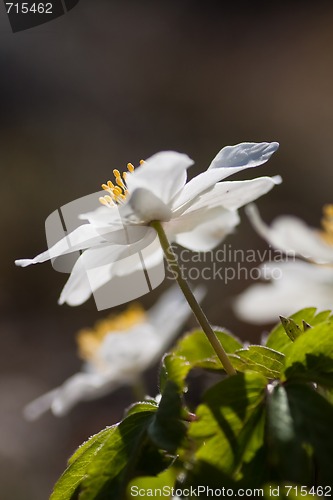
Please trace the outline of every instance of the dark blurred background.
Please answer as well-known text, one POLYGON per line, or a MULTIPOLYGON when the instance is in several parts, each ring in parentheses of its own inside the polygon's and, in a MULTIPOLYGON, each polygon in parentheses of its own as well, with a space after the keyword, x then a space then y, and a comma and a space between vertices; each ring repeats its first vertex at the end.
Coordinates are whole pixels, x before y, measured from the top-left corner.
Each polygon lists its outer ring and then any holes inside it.
MULTIPOLYGON (((301 216, 310 224, 319 225, 322 204, 332 201, 331 188, 333 113, 333 5, 329 2, 251 3, 246 8, 241 2, 171 2, 82 0, 68 14, 40 27, 12 34, 3 4, 0 8, 1 42, 0 46, 1 94, 0 140, 1 196, 1 250, 0 317, 1 339, 0 420, 0 460, 1 500, 45 500, 73 449, 90 435, 120 418, 124 408, 133 401, 131 390, 124 388, 96 402, 79 404, 68 417, 59 420, 49 414, 33 424, 24 422, 21 411, 27 402, 59 384, 80 367, 74 337, 76 331, 106 314, 97 312, 93 300, 78 308, 57 305, 57 299, 66 278, 46 264, 25 269, 14 268, 13 259, 34 256, 45 248, 44 221, 48 215, 63 204, 98 190, 101 183, 109 178, 113 168, 119 168, 164 149, 174 149, 188 154, 197 162, 190 175, 205 169, 220 147, 245 141, 280 141, 280 150, 267 165, 237 177, 282 174, 284 183, 258 202, 266 221, 279 214, 288 212, 301 216)), ((259 341, 262 328, 245 325, 232 315, 230 298, 250 284, 234 280, 228 287, 215 280, 210 287, 204 306, 211 322, 228 327, 243 338, 259 341)), ((228 241, 238 248, 265 248, 265 244, 259 239, 243 216, 243 222, 228 241)), ((146 377, 152 396, 157 392, 155 368, 146 377)), ((160 293, 158 289, 142 300, 148 307, 160 293)))

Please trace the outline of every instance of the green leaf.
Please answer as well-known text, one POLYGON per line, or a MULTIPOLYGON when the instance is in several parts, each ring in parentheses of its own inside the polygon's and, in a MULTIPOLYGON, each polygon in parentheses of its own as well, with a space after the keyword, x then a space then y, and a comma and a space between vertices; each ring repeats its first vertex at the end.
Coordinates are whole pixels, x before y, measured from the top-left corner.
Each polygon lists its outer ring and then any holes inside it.
POLYGON ((168 381, 164 389, 161 401, 159 407, 154 416, 148 428, 148 434, 157 447, 161 448, 170 452, 175 452, 185 435, 186 429, 185 423, 181 420, 182 410, 183 407, 181 397, 178 386, 173 381, 168 381))
POLYGON ((332 432, 333 408, 330 403, 308 385, 299 383, 291 383, 283 386, 277 386, 271 392, 268 399, 268 428, 267 440, 270 451, 268 455, 271 465, 280 475, 280 479, 297 482, 304 485, 311 484, 313 478, 307 469, 306 456, 313 457, 316 465, 316 483, 323 486, 331 484, 332 478, 333 437, 332 432))
POLYGON ((191 368, 191 364, 183 357, 171 353, 165 355, 162 361, 159 380, 160 391, 162 394, 164 390, 168 381, 173 381, 181 392, 185 392, 187 388, 186 383, 186 378, 191 368))
MULTIPOLYGON (((332 320, 333 319, 332 312, 331 310, 325 310, 315 315, 311 322, 311 326, 315 326, 321 323, 332 320)), ((308 323, 310 322, 308 321, 304 320, 308 323)))
MULTIPOLYGON (((191 369, 196 368, 204 368, 218 370, 223 370, 221 363, 203 331, 195 330, 181 338, 171 353, 166 354, 163 359, 160 374, 160 379, 159 384, 161 393, 163 393, 164 388, 168 380, 173 381, 178 387, 181 392, 187 391, 186 378, 191 369)), ((242 347, 240 341, 227 332, 215 330, 215 332, 227 353, 231 353, 242 347)))
POLYGON ((262 374, 271 379, 279 378, 284 368, 284 360, 285 356, 281 353, 266 347, 258 345, 252 345, 245 349, 237 350, 232 356, 231 360, 236 370, 243 371, 251 370, 262 374))
MULTIPOLYGON (((198 366, 201 361, 217 357, 215 352, 203 331, 199 330, 195 330, 181 338, 175 347, 173 353, 184 358, 194 366, 198 366)), ((242 343, 228 332, 220 330, 215 330, 215 333, 227 353, 233 353, 234 351, 243 347, 242 343)))
POLYGON ((67 468, 55 485, 54 490, 49 500, 68 500, 72 499, 79 485, 86 475, 86 470, 104 443, 113 435, 116 430, 116 426, 108 427, 92 437, 78 448, 77 450, 69 460, 67 468))
MULTIPOLYGON (((304 321, 310 325, 314 326, 323 322, 329 319, 330 315, 330 311, 322 311, 316 315, 316 308, 312 307, 313 308, 306 308, 299 311, 291 316, 290 317, 296 325, 303 330, 302 325, 304 321)), ((283 325, 280 322, 271 332, 268 337, 266 342, 266 346, 276 350, 282 353, 286 354, 290 348, 293 342, 287 335, 283 325)))
POLYGON ((199 420, 191 423, 189 434, 198 444, 199 448, 196 454, 196 460, 210 465, 216 468, 221 472, 228 474, 232 473, 236 465, 239 465, 239 458, 243 453, 255 427, 255 420, 250 419, 257 407, 263 402, 267 380, 264 376, 256 373, 249 372, 235 375, 224 380, 208 390, 204 398, 204 404, 199 406, 196 413, 199 420), (245 437, 243 433, 241 440, 238 439, 241 432, 248 424, 245 437))
POLYGON ((132 404, 131 406, 126 409, 125 415, 126 417, 133 414, 143 412, 145 412, 150 409, 153 411, 158 409, 158 403, 154 400, 150 399, 149 401, 140 402, 132 404))
POLYGON ((280 316, 280 320, 285 331, 292 342, 302 334, 304 330, 304 326, 305 324, 308 329, 308 323, 307 323, 303 320, 302 319, 303 331, 297 324, 293 319, 280 316))
POLYGON ((303 328, 303 332, 305 332, 312 327, 310 326, 312 325, 310 325, 306 322, 303 320, 302 322, 303 328))
POLYGON ((112 498, 122 498, 129 480, 137 475, 152 474, 157 474, 166 467, 166 463, 161 454, 151 444, 147 435, 147 431, 156 411, 152 404, 147 404, 147 410, 143 412, 141 407, 137 413, 132 413, 116 426, 113 433, 104 441, 103 445, 94 456, 86 470, 86 474, 80 486, 80 500, 108 500, 112 498))
MULTIPOLYGON (((216 370, 223 370, 221 363, 203 331, 199 330, 195 330, 181 338, 171 353, 171 358, 167 359, 170 365, 168 371, 176 382, 177 373, 187 376, 190 370, 196 368, 202 368, 216 370), (174 362, 175 366, 171 366, 174 362)), ((217 337, 223 346, 227 353, 231 353, 243 346, 238 339, 225 331, 215 330, 217 337)), ((161 387, 165 382, 165 371, 162 370, 161 376, 161 387)), ((183 381, 183 390, 187 389, 183 381)), ((178 385, 180 378, 178 376, 178 385)))
POLYGON ((333 386, 333 325, 330 321, 318 325, 308 330, 294 342, 291 346, 286 357, 285 368, 285 375, 287 379, 296 378, 301 378, 310 381, 316 382, 323 385, 333 386))
POLYGON ((297 433, 296 426, 290 405, 286 388, 281 385, 277 385, 269 391, 267 402, 267 430, 268 460, 271 467, 277 470, 278 479, 297 482, 306 485, 310 475, 310 467, 309 458, 303 444, 301 437, 297 433))
POLYGON ((236 464, 240 467, 243 462, 249 463, 254 457, 263 444, 264 439, 265 419, 264 404, 258 404, 250 415, 247 421, 246 421, 239 434, 238 441, 238 456, 236 456, 236 464))

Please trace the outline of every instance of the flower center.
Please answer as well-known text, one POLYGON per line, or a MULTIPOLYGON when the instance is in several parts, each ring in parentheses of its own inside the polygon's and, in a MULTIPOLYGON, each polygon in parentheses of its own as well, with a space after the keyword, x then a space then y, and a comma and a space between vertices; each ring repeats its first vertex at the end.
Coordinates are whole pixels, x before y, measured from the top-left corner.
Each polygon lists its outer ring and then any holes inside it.
POLYGON ((333 245, 333 204, 328 204, 323 207, 323 217, 321 221, 322 229, 323 229, 321 232, 321 236, 326 243, 330 245, 333 245))
MULTIPOLYGON (((109 179, 106 184, 102 184, 102 188, 108 193, 104 196, 99 198, 100 204, 110 207, 121 204, 124 202, 128 194, 126 179, 127 175, 133 173, 135 166, 131 163, 127 163, 127 171, 120 173, 119 170, 115 169, 113 171, 114 178, 113 182, 109 179)), ((140 160, 140 165, 144 164, 144 160, 140 160)))
POLYGON ((147 317, 145 312, 141 305, 137 304, 131 304, 124 312, 117 315, 111 315, 104 319, 99 321, 90 329, 84 329, 78 332, 77 339, 79 356, 86 361, 98 361, 98 351, 102 343, 106 336, 112 333, 116 333, 125 332, 137 325, 145 322, 147 317))

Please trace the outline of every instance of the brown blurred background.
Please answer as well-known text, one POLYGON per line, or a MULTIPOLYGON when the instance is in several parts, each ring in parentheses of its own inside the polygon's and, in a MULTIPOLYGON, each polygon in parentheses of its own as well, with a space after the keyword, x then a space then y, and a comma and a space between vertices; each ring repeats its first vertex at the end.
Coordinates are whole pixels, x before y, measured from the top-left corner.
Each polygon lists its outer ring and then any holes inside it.
MULTIPOLYGON (((0 420, 0 464, 1 500, 45 500, 73 449, 90 435, 120 418, 124 408, 132 402, 131 389, 124 388, 96 402, 79 404, 66 418, 58 419, 49 415, 32 424, 24 421, 20 412, 27 402, 57 385, 80 367, 73 335, 79 328, 90 325, 104 313, 97 313, 93 301, 77 308, 57 307, 57 299, 66 278, 46 264, 22 270, 14 267, 13 259, 34 256, 45 248, 44 220, 49 214, 61 205, 99 189, 100 183, 108 179, 113 168, 119 168, 166 148, 188 153, 197 162, 191 175, 205 168, 221 146, 246 141, 280 141, 280 150, 268 164, 241 177, 281 174, 285 182, 258 203, 267 222, 277 214, 290 212, 301 216, 314 226, 319 224, 322 205, 333 198, 331 190, 333 115, 333 5, 328 2, 265 3, 266 7, 251 2, 247 8, 240 2, 140 2, 101 0, 82 0, 69 14, 50 23, 16 34, 12 33, 2 4, 0 10, 0 65, 1 75, 0 160, 2 179, 0 186, 2 243, 1 248, 0 319, 1 337, 0 420)), ((247 326, 236 319, 230 310, 231 297, 249 284, 234 281, 227 287, 216 281, 211 284, 204 306, 212 322, 226 326, 245 339, 259 340, 261 329, 247 326)), ((230 237, 231 244, 245 248, 266 248, 244 218, 236 234, 230 237)), ((152 396, 157 392, 155 368, 146 377, 152 396)), ((147 306, 158 296, 158 290, 142 300, 147 306)))

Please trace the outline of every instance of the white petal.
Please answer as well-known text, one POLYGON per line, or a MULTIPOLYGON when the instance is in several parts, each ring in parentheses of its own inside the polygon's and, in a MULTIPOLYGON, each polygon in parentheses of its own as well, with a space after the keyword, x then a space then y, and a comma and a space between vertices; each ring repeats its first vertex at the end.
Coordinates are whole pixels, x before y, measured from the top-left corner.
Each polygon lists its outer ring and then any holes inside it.
POLYGON ((162 355, 161 346, 161 341, 158 334, 147 321, 136 325, 126 332, 112 332, 106 336, 99 350, 99 356, 120 381, 128 383, 136 379, 137 375, 143 371, 154 362, 156 357, 162 355))
POLYGON ((302 220, 296 217, 288 216, 279 217, 272 223, 271 227, 267 226, 261 218, 257 209, 254 205, 250 205, 245 209, 248 217, 259 234, 273 246, 287 252, 295 253, 320 263, 333 263, 333 246, 328 245, 321 237, 319 230, 315 230, 306 225, 302 220))
MULTIPOLYGON (((111 274, 113 265, 120 262, 122 260, 135 254, 148 246, 156 237, 155 232, 152 228, 142 228, 140 229, 145 230, 145 234, 143 238, 137 242, 127 245, 107 244, 101 247, 88 249, 79 257, 74 266, 71 274, 59 298, 59 304, 66 303, 73 306, 79 305, 86 301, 91 295, 94 292, 111 280, 111 274), (90 270, 90 274, 91 278, 87 275, 90 270)), ((136 271, 130 268, 127 274, 136 271)))
POLYGON ((130 267, 126 266, 116 263, 115 264, 112 269, 112 273, 119 277, 126 276, 133 273, 138 271, 142 271, 142 267, 147 271, 159 265, 163 262, 164 256, 163 251, 161 247, 157 235, 156 240, 151 244, 142 250, 140 260, 135 260, 130 267))
POLYGON ((314 282, 330 285, 333 283, 333 267, 324 265, 317 264, 292 258, 292 260, 287 260, 286 256, 286 261, 280 262, 281 261, 264 263, 260 268, 262 279, 268 280, 275 279, 278 274, 282 274, 285 280, 287 279, 291 282, 295 281, 314 282))
MULTIPOLYGON (((99 359, 115 373, 119 379, 127 383, 136 379, 137 375, 157 361, 174 338, 179 331, 183 324, 191 313, 190 308, 179 289, 178 285, 174 285, 167 292, 163 293, 161 297, 157 302, 147 313, 147 321, 136 325, 126 332, 112 332, 106 336, 102 343, 98 353, 99 359)), ((200 301, 203 297, 205 292, 202 286, 194 290, 196 298, 200 301)))
POLYGON ((149 189, 155 196, 161 199, 167 206, 171 200, 184 185, 186 181, 186 169, 194 163, 187 155, 171 151, 164 151, 154 155, 147 160, 131 174, 127 176, 126 182, 128 187, 129 193, 133 194, 136 189, 141 188, 149 189))
POLYGON ((102 234, 89 224, 85 224, 80 226, 59 241, 48 250, 31 259, 26 259, 16 260, 15 264, 22 267, 25 267, 32 264, 41 263, 54 258, 76 251, 88 248, 89 247, 99 245, 106 241, 103 238, 102 234))
POLYGON ((117 380, 117 376, 106 376, 102 374, 94 373, 87 373, 81 372, 72 376, 59 387, 41 396, 27 405, 24 410, 24 416, 29 420, 36 420, 49 409, 56 416, 63 416, 69 412, 79 401, 89 401, 95 399, 111 392, 117 388, 122 384, 122 380, 117 380))
POLYGON ((194 199, 202 193, 227 177, 242 170, 258 166, 266 162, 270 157, 278 148, 278 143, 274 142, 272 143, 244 143, 234 146, 228 146, 222 149, 214 159, 207 171, 200 174, 187 183, 183 189, 173 202, 173 209, 177 209, 190 201, 194 199))
POLYGON ((266 143, 268 142, 257 143, 245 142, 247 143, 242 143, 232 146, 226 146, 216 155, 208 169, 221 168, 250 168, 258 166, 268 161, 274 152, 278 150, 279 144, 276 142, 266 143))
POLYGON ((166 221, 170 220, 172 213, 169 207, 158 197, 152 192, 145 188, 137 188, 130 197, 127 206, 129 205, 131 208, 129 215, 127 217, 125 210, 123 215, 131 221, 135 215, 140 223, 140 221, 148 223, 154 220, 162 221, 166 221))
MULTIPOLYGON (((230 210, 235 210, 254 200, 270 191, 274 186, 282 182, 281 177, 277 176, 273 177, 262 177, 251 180, 239 181, 226 181, 216 184, 210 191, 206 192, 200 196, 192 203, 187 205, 186 209, 183 213, 184 215, 194 210, 219 206, 223 207, 230 210)), ((175 215, 182 213, 182 210, 175 212, 175 215)))
POLYGON ((39 397, 31 402, 24 408, 23 413, 26 420, 30 421, 34 421, 38 419, 46 412, 50 409, 53 401, 59 389, 54 389, 39 397))
POLYGON ((87 401, 95 399, 113 391, 120 385, 118 381, 96 373, 78 373, 67 380, 59 389, 52 403, 51 409, 55 416, 63 416, 74 406, 80 401, 87 401))
MULTIPOLYGON (((153 307, 149 310, 148 314, 149 322, 152 326, 161 344, 160 349, 161 354, 168 346, 182 327, 184 323, 191 314, 190 308, 179 288, 178 285, 172 285, 167 291, 163 293, 161 297, 153 307)), ((193 292, 197 300, 201 302, 205 295, 205 289, 202 287, 197 287, 193 292)))
MULTIPOLYGON (((91 285, 84 262, 80 257, 76 262, 72 270, 71 274, 62 291, 58 300, 59 305, 66 303, 71 306, 77 306, 82 304, 87 301, 95 290, 91 285)), ((98 282, 98 286, 96 286, 96 290, 106 284, 111 278, 110 273, 107 272, 104 266, 98 266, 97 261, 96 263, 95 282, 98 282)))
POLYGON ((179 244, 186 248, 195 251, 209 251, 215 247, 233 230, 240 220, 236 211, 232 211, 226 210, 222 207, 215 207, 215 208, 192 211, 180 217, 176 220, 171 222, 170 230, 174 235, 173 239, 179 244))
POLYGON ((102 228, 110 226, 112 230, 116 230, 119 227, 123 227, 124 224, 123 219, 120 213, 120 209, 121 205, 116 205, 108 207, 104 206, 99 206, 94 210, 90 212, 79 214, 78 218, 82 220, 87 220, 91 224, 97 228, 103 227, 102 228))
POLYGON ((293 263, 276 264, 270 263, 268 272, 266 277, 277 275, 281 270, 281 278, 273 280, 270 284, 255 284, 251 286, 237 298, 234 304, 234 308, 237 315, 245 321, 257 324, 273 322, 278 322, 280 315, 288 316, 305 307, 317 307, 321 310, 332 309, 333 305, 333 270, 330 270, 329 277, 323 268, 315 265, 297 261, 293 263))

